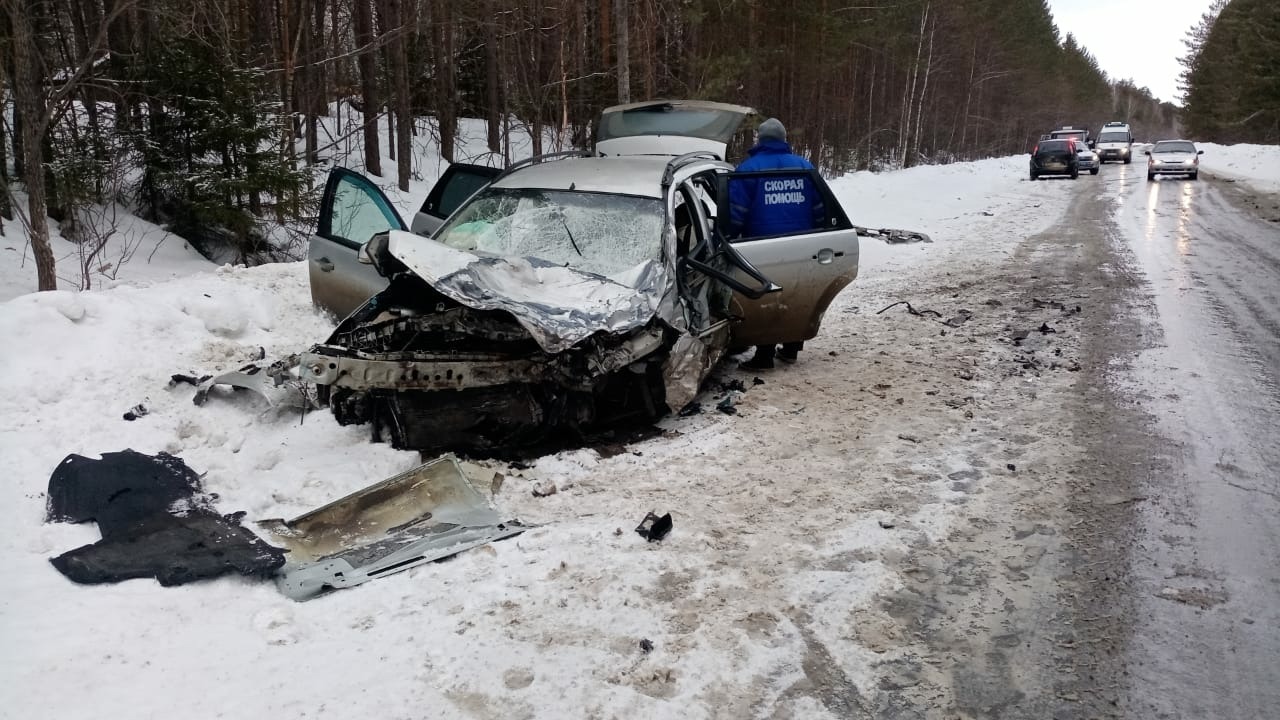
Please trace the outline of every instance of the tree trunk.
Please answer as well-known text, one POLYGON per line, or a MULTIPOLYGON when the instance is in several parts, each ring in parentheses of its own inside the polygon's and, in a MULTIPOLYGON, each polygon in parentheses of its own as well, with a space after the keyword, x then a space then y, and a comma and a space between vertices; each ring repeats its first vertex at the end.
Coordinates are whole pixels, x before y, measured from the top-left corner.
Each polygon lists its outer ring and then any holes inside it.
POLYGON ((36 265, 39 291, 57 290, 55 259, 51 248, 45 192, 46 183, 45 170, 41 155, 43 143, 45 111, 41 78, 36 65, 36 48, 31 20, 26 3, 19 0, 4 0, 10 21, 13 68, 12 80, 16 115, 22 116, 22 145, 24 177, 28 199, 29 236, 36 265))
POLYGON ((627 0, 614 0, 614 11, 616 26, 617 50, 617 100, 619 104, 631 102, 629 59, 629 30, 628 26, 629 4, 627 0))
POLYGON ((499 62, 496 5, 495 0, 489 0, 485 7, 486 15, 484 19, 486 82, 487 146, 490 152, 500 152, 500 131, 501 113, 499 91, 499 62))
POLYGON ((441 155, 447 162, 455 163, 455 142, 457 127, 456 80, 456 68, 453 43, 454 31, 450 23, 452 16, 449 0, 438 0, 436 13, 433 19, 436 28, 438 68, 438 92, 437 97, 441 155))
POLYGON ((361 50, 358 57, 358 63, 360 72, 363 110, 363 132, 366 170, 371 174, 381 176, 381 155, 377 123, 379 106, 378 102, 376 68, 376 50, 367 46, 373 42, 370 0, 353 0, 353 20, 356 44, 361 50))
POLYGON ((398 187, 403 191, 408 191, 412 170, 411 136, 412 124, 407 52, 408 38, 407 28, 409 19, 404 8, 404 0, 388 0, 388 8, 391 20, 399 34, 392 44, 390 50, 395 88, 394 97, 395 113, 397 117, 395 143, 397 149, 398 187))

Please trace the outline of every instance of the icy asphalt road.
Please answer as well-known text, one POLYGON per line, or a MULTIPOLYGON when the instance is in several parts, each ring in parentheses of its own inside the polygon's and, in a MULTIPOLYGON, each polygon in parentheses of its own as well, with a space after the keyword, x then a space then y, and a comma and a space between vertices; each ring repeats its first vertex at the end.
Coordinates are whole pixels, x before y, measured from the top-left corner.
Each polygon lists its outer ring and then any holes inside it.
POLYGON ((1245 719, 1280 715, 1280 197, 1254 194, 1238 184, 1172 179, 1149 182, 1136 166, 1109 170, 1101 201, 1115 206, 1112 229, 1117 246, 1132 256, 1146 281, 1133 312, 1145 328, 1143 348, 1133 360, 1133 391, 1168 445, 1146 464, 1138 486, 1147 499, 1136 507, 1141 530, 1131 558, 1136 620, 1127 664, 1131 674, 1128 704, 1141 717, 1245 719))
MULTIPOLYGON (((1021 242, 1009 263, 997 270, 986 290, 1014 298, 1015 317, 1003 335, 1014 339, 1035 322, 1019 318, 1065 304, 1064 317, 1046 324, 1059 332, 1014 341, 1027 387, 1009 386, 1010 371, 978 405, 997 405, 1012 392, 1057 420, 1069 445, 1024 462, 1043 494, 1036 498, 1012 473, 986 478, 984 491, 1001 499, 968 516, 971 528, 952 532, 944 543, 915 549, 907 590, 896 605, 899 621, 916 628, 923 673, 882 679, 872 715, 893 717, 1090 718, 1241 719, 1280 716, 1280 200, 1220 181, 1147 180, 1142 166, 1106 166, 1100 176, 1069 183, 1075 197, 1063 224, 1021 242), (1078 379, 1067 388, 1045 371, 1048 337, 1066 357, 1079 353, 1078 379)), ((1034 450, 1044 445, 1045 420, 1006 407, 1004 440, 1034 450)))

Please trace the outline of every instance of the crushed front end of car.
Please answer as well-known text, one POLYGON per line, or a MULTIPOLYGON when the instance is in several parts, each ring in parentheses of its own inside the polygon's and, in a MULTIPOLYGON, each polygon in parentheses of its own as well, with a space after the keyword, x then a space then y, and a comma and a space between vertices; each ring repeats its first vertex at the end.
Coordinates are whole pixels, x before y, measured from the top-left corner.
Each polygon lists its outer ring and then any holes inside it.
POLYGON ((393 232, 371 241, 368 255, 392 282, 344 321, 326 341, 300 356, 299 377, 316 384, 340 424, 369 423, 374 440, 425 453, 448 451, 490 455, 542 443, 554 443, 618 425, 648 423, 691 400, 698 384, 724 351, 726 334, 695 338, 685 332, 687 308, 670 268, 657 258, 641 265, 623 282, 533 258, 477 256, 405 233, 393 232))

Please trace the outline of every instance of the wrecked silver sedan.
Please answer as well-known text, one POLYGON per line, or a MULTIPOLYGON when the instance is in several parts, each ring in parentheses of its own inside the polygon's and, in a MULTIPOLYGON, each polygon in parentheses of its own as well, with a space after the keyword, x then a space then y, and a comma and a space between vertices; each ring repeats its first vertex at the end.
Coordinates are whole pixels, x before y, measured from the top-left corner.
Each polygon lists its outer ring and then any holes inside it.
MULTIPOLYGON (((621 424, 645 424, 690 402, 709 373, 731 345, 807 340, 815 335, 828 304, 857 275, 857 235, 819 175, 809 170, 781 171, 811 178, 824 194, 828 216, 810 232, 729 242, 718 218, 727 219, 728 183, 742 177, 712 151, 697 151, 676 157, 569 154, 534 159, 504 172, 459 207, 430 239, 409 232, 380 191, 363 177, 340 169, 332 173, 323 201, 319 239, 356 245, 373 235, 359 253, 389 284, 343 320, 329 339, 301 357, 301 377, 316 384, 341 423, 370 423, 374 438, 408 450, 488 453, 579 436, 621 424)), ((319 300, 329 292, 313 276, 313 293, 319 300)))

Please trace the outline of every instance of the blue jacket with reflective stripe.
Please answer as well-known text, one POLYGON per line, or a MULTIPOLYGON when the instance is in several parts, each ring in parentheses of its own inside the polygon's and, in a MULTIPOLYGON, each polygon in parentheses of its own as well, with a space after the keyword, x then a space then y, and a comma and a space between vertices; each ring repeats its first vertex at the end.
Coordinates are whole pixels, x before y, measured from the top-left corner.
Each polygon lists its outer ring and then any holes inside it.
MULTIPOLYGON (((808 174, 798 174, 794 176, 779 175, 774 177, 734 178, 730 183, 730 222, 732 233, 748 237, 757 237, 809 230, 819 226, 825 218, 825 209, 821 195, 808 174)), ((749 157, 737 168, 737 172, 795 169, 813 170, 814 166, 806 159, 795 154, 785 141, 768 139, 762 141, 748 151, 749 157)))

